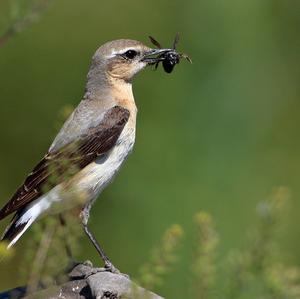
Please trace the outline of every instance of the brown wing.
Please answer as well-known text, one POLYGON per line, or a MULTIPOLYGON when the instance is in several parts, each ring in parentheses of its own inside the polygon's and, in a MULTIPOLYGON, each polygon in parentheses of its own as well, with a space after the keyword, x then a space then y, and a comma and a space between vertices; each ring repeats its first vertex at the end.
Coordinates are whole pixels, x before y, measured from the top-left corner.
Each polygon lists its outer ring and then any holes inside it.
POLYGON ((39 197, 60 183, 66 180, 100 156, 108 152, 115 144, 129 118, 129 110, 116 105, 107 112, 101 122, 97 126, 90 129, 87 134, 83 135, 77 140, 63 147, 57 152, 47 153, 43 159, 36 166, 6 205, 0 210, 0 220, 31 202, 39 197))

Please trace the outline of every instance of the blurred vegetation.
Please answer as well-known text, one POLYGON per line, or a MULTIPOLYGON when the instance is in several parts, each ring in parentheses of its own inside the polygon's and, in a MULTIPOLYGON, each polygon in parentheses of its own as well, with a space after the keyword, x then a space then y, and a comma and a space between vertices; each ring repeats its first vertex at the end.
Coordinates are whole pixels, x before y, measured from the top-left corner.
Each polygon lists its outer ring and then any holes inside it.
POLYGON ((284 262, 276 240, 276 234, 278 234, 278 229, 283 211, 289 196, 289 192, 286 188, 282 188, 275 189, 270 198, 259 203, 257 209, 258 221, 251 231, 244 249, 232 251, 229 255, 229 261, 227 265, 228 269, 227 281, 224 298, 264 298, 268 299, 285 298, 299 298, 300 295, 299 282, 300 267, 286 265, 284 262))
POLYGON ((150 261, 141 267, 139 273, 139 278, 137 278, 141 285, 147 289, 153 289, 161 285, 163 281, 165 275, 170 271, 172 266, 176 261, 176 250, 181 241, 183 233, 181 226, 177 225, 173 225, 167 230, 163 236, 161 242, 153 250, 150 261))
POLYGON ((19 279, 20 283, 25 281, 27 286, 27 291, 29 294, 40 288, 45 288, 62 283, 68 279, 67 274, 70 268, 73 264, 75 262, 74 257, 78 256, 80 249, 80 243, 82 235, 82 229, 78 219, 78 215, 70 213, 64 213, 64 220, 67 225, 63 225, 58 217, 48 217, 37 222, 33 229, 32 240, 27 245, 23 260, 20 264, 19 279), (31 264, 30 268, 27 267, 31 264))
MULTIPOLYGON (((199 212, 194 216, 195 236, 193 246, 194 253, 189 263, 191 273, 189 285, 185 285, 188 298, 211 299, 215 298, 242 299, 254 298, 269 299, 295 299, 300 297, 300 267, 290 266, 284 262, 284 256, 278 246, 277 236, 282 223, 282 218, 289 199, 289 189, 283 187, 275 188, 269 198, 257 204, 257 215, 248 234, 247 240, 242 249, 232 248, 225 258, 219 259, 219 237, 211 216, 205 212, 199 212)), ((67 278, 65 274, 70 264, 70 251, 75 257, 78 253, 78 245, 80 237, 77 217, 69 213, 66 218, 67 227, 55 218, 50 217, 34 226, 33 240, 28 244, 23 262, 20 268, 26 278, 29 294, 42 286, 42 288, 61 283, 67 278), (28 264, 31 264, 30 271, 28 271, 28 264)), ((153 249, 149 261, 140 267, 139 274, 135 280, 144 287, 151 290, 159 291, 161 286, 166 283, 166 279, 178 265, 177 263, 183 254, 179 248, 188 245, 183 239, 183 228, 177 224, 167 229, 161 240, 153 249)), ((188 269, 180 269, 184 272, 188 269)))
POLYGON ((10 1, 9 10, 8 8, 9 21, 5 28, 0 36, 0 47, 4 45, 11 38, 16 34, 20 33, 34 23, 37 22, 42 15, 47 9, 49 5, 52 0, 29 0, 25 1, 19 0, 10 1))
POLYGON ((194 290, 193 298, 201 298, 205 299, 214 298, 213 290, 217 287, 216 284, 216 277, 217 273, 216 268, 216 251, 218 243, 218 236, 216 232, 212 218, 208 213, 200 212, 194 216, 194 220, 196 227, 196 232, 197 236, 196 241, 196 248, 194 258, 191 264, 192 272, 194 276, 193 286, 194 290))
MULTIPOLYGON (((82 97, 86 75, 91 57, 98 46, 111 39, 126 37, 148 42, 146 37, 151 34, 164 45, 171 44, 175 32, 180 31, 181 38, 178 48, 192 57, 193 65, 182 62, 169 77, 160 69, 155 72, 145 71, 136 78, 134 88, 139 111, 135 151, 113 184, 104 192, 92 211, 91 227, 115 264, 123 271, 138 278, 140 265, 155 265, 152 258, 147 262, 150 248, 172 223, 180 223, 184 232, 184 242, 175 253, 177 264, 167 262, 166 275, 155 274, 163 284, 153 284, 157 291, 169 298, 185 298, 188 286, 194 286, 190 297, 225 298, 297 298, 299 288, 299 256, 300 168, 299 112, 300 46, 300 3, 291 0, 247 1, 202 1, 190 0, 184 4, 180 1, 120 2, 62 0, 53 2, 48 9, 39 14, 39 22, 28 22, 22 29, 22 34, 15 34, 0 47, 0 133, 1 137, 0 158, 0 184, 1 204, 5 203, 33 166, 46 151, 56 131, 53 127, 57 113, 63 105, 68 104, 74 107, 82 97), (259 223, 254 229, 253 208, 259 200, 273 185, 287 185, 293 195, 288 214, 282 213, 285 229, 273 235, 277 225, 263 216, 268 210, 268 202, 259 207, 259 223), (200 210, 210 212, 198 215, 193 225, 190 217, 200 210), (253 228, 247 244, 245 231, 249 227, 253 228), (208 273, 207 280, 198 280, 200 273, 208 273), (195 263, 190 267, 192 254, 195 263), (196 237, 195 247, 191 245, 196 237)), ((0 6, 0 37, 14 25, 30 16, 36 1, 2 0, 0 6)), ((7 289, 16 286, 16 265, 22 265, 25 250, 36 234, 29 231, 18 243, 13 257, 0 264, 0 289, 7 289)), ((100 259, 85 238, 78 259, 91 258, 96 265, 100 259)), ((25 283, 29 278, 23 275, 20 283, 25 283)), ((2 230, 8 222, 3 221, 2 230)))
MULTIPOLYGON (((293 299, 300 298, 300 267, 290 266, 283 262, 284 256, 278 247, 277 237, 279 228, 282 224, 282 217, 289 198, 288 188, 280 187, 274 190, 268 199, 259 202, 257 209, 257 219, 254 220, 243 249, 236 249, 232 248, 224 259, 217 258, 219 250, 217 246, 219 242, 217 231, 210 215, 204 212, 197 213, 194 220, 196 236, 195 253, 190 263, 193 276, 190 286, 185 285, 186 290, 192 290, 186 298, 208 299, 212 298, 245 299, 251 298, 270 299, 293 299)), ((141 268, 140 275, 140 282, 145 286, 153 290, 159 290, 159 286, 163 283, 162 274, 166 274, 170 267, 180 256, 176 249, 181 241, 182 228, 177 225, 168 229, 162 241, 155 249, 154 254, 150 262, 141 268)))

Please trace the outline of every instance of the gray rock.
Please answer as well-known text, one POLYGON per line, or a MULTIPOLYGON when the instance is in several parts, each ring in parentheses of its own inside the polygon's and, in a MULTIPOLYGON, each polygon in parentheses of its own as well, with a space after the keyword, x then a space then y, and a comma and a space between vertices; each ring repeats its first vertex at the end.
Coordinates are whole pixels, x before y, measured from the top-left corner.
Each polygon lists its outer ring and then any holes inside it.
POLYGON ((110 272, 99 272, 87 278, 87 282, 91 289, 93 298, 100 299, 121 299, 125 298, 143 299, 163 299, 163 298, 155 294, 140 287, 129 279, 128 277, 122 274, 114 274, 110 272))
MULTIPOLYGON (((165 299, 139 286, 130 280, 129 276, 119 273, 112 273, 107 271, 103 268, 94 268, 91 262, 87 261, 87 262, 77 264, 68 274, 69 279, 70 280, 59 286, 54 286, 47 289, 41 290, 33 294, 25 296, 25 298, 31 299, 35 298, 52 299, 131 299, 165 299)), ((26 291, 26 287, 22 287, 22 292, 16 293, 21 290, 19 288, 13 289, 4 293, 0 293, 0 298, 12 298, 16 299, 20 298, 24 298, 24 293, 26 291)))

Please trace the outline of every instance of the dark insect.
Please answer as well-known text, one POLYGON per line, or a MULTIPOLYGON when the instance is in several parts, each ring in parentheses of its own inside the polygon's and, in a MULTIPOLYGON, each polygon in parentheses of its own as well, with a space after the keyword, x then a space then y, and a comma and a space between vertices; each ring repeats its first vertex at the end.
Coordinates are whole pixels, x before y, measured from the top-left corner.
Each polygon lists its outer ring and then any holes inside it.
MULTIPOLYGON (((176 47, 179 41, 179 34, 177 33, 174 40, 172 49, 168 50, 169 51, 164 52, 157 57, 157 61, 155 64, 155 69, 157 68, 160 62, 162 62, 163 67, 165 71, 165 72, 170 73, 172 72, 176 64, 179 64, 181 58, 185 58, 186 59, 191 63, 191 59, 187 55, 183 53, 179 53, 176 51, 176 47)), ((154 37, 149 36, 150 40, 157 48, 162 49, 162 47, 158 41, 153 38, 154 37)))

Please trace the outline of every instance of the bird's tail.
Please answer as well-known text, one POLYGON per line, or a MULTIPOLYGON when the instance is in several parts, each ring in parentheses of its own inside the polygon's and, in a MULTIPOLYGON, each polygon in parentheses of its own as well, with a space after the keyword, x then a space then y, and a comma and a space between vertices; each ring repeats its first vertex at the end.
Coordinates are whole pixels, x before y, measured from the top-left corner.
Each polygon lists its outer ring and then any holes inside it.
POLYGON ((19 239, 23 234, 36 219, 38 215, 28 215, 27 211, 25 210, 21 210, 16 213, 12 219, 10 223, 5 230, 1 238, 1 242, 3 242, 7 244, 7 249, 8 249, 14 245, 19 239))

